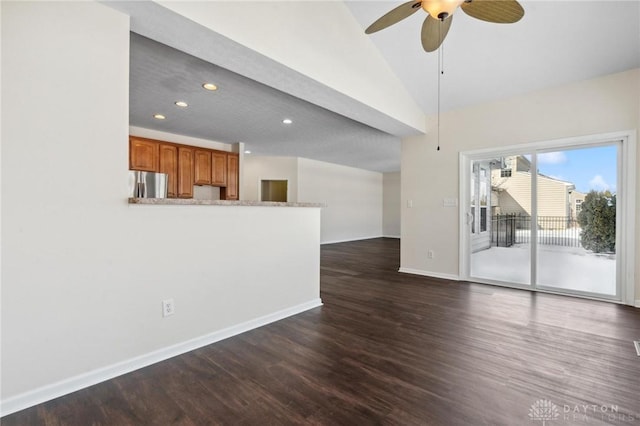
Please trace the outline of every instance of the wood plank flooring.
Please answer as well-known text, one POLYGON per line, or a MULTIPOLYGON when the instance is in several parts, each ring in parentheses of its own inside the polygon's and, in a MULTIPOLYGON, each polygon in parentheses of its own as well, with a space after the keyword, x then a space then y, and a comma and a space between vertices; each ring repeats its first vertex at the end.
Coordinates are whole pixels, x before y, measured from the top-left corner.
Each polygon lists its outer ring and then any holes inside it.
POLYGON ((322 246, 321 291, 324 306, 177 357, 3 418, 2 425, 273 425, 301 424, 322 425, 537 425, 600 424, 640 425, 640 361, 631 342, 640 338, 640 309, 580 299, 399 274, 399 240, 384 238, 322 246), (533 404, 546 399, 556 407, 531 419, 533 404))

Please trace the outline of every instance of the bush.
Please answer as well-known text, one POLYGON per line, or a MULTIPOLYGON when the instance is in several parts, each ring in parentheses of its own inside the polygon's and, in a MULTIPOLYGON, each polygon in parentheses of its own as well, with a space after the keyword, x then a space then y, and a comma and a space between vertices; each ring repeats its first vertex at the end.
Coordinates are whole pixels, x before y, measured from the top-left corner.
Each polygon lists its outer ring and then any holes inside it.
POLYGON ((616 232, 616 196, 607 191, 601 192, 595 191, 591 191, 586 196, 582 204, 581 211, 577 217, 578 222, 582 229, 581 238, 581 243, 584 248, 597 253, 604 252, 615 252, 616 232))

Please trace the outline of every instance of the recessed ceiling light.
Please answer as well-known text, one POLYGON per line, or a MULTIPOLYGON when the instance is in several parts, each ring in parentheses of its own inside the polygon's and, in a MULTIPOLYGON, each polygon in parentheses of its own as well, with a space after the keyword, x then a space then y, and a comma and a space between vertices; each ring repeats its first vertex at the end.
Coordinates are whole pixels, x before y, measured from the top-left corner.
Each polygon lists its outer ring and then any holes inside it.
POLYGON ((161 120, 167 119, 165 118, 167 117, 161 114, 154 114, 154 116, 152 116, 156 119, 161 120))
POLYGON ((284 124, 292 124, 292 120, 287 118, 285 119, 283 119, 282 122, 284 124))
POLYGON ((249 150, 245 150, 244 153, 247 154, 251 154, 251 151, 249 150))
POLYGON ((204 83, 202 87, 207 90, 213 91, 217 90, 217 86, 215 84, 211 83, 204 83))
POLYGON ((176 101, 175 104, 176 106, 181 107, 183 108, 188 106, 188 103, 183 101, 176 101))

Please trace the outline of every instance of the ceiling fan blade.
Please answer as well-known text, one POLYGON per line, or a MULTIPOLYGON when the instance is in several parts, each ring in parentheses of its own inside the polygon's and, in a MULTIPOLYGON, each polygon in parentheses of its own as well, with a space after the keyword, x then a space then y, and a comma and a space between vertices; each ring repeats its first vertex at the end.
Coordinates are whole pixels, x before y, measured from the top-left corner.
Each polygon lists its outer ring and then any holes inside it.
POLYGON ((422 45, 426 52, 431 52, 437 50, 445 38, 451 26, 453 15, 442 21, 433 18, 429 15, 427 15, 422 27, 421 35, 422 45))
POLYGON ((395 8, 371 24, 365 31, 366 34, 370 34, 382 30, 406 18, 414 13, 421 8, 421 1, 411 0, 395 8))
POLYGON ((472 0, 461 3, 461 9, 469 16, 485 21, 495 23, 514 23, 520 20, 524 15, 524 8, 515 0, 472 0))

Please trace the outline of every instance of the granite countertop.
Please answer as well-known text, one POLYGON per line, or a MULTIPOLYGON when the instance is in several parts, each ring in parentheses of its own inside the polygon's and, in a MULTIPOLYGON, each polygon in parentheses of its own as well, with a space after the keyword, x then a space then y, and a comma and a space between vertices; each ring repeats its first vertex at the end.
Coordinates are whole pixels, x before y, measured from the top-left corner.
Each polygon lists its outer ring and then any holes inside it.
POLYGON ((198 205, 221 206, 248 206, 271 207, 316 207, 314 208, 326 207, 326 205, 321 203, 297 202, 268 202, 239 200, 241 201, 222 200, 183 199, 176 198, 128 198, 128 203, 131 204, 154 205, 198 205))

